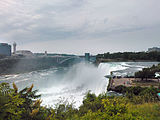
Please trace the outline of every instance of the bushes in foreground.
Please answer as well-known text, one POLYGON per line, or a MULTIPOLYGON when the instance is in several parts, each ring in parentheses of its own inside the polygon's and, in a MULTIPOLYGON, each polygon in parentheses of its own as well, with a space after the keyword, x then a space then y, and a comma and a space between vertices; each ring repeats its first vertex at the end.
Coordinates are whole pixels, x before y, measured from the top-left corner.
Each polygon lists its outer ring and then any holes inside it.
MULTIPOLYGON (((131 88, 134 89, 130 91, 135 95, 133 96, 138 98, 137 102, 139 102, 139 104, 137 105, 133 104, 132 98, 126 97, 121 96, 121 97, 110 96, 110 97, 105 95, 107 94, 102 94, 98 96, 89 92, 86 95, 81 106, 80 105, 79 109, 74 108, 72 104, 63 104, 55 105, 58 107, 54 108, 48 108, 41 106, 41 100, 39 99, 40 95, 36 95, 37 90, 34 91, 32 90, 33 86, 24 89, 18 92, 18 89, 14 83, 13 84, 13 89, 11 89, 8 83, 4 83, 0 84, 0 120, 104 120, 102 119, 109 120, 153 120, 159 120, 160 118, 160 103, 157 101, 151 101, 152 103, 145 103, 150 101, 144 101, 144 103, 141 102, 142 99, 147 99, 142 94, 148 93, 148 89, 144 90, 140 90, 143 88, 135 89, 137 88, 131 88), (140 93, 138 92, 141 91, 140 93)), ((151 90, 155 91, 155 88, 151 90)))
POLYGON ((129 100, 130 98, 130 101, 136 104, 140 104, 144 103, 148 102, 146 103, 152 102, 156 102, 160 101, 158 99, 157 93, 160 92, 160 89, 159 88, 155 88, 151 86, 152 87, 143 87, 137 86, 133 87, 135 86, 128 87, 121 85, 120 86, 116 86, 115 89, 116 92, 124 94, 126 98, 127 97, 129 100))

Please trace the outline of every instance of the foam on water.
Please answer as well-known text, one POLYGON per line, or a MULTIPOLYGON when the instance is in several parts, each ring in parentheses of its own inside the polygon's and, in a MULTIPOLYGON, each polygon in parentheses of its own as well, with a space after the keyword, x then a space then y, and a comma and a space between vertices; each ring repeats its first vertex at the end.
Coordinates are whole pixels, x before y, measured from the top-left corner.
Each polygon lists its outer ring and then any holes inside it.
POLYGON ((108 82, 104 77, 104 72, 93 65, 86 63, 79 63, 70 68, 60 79, 57 79, 57 83, 55 86, 54 84, 49 88, 45 88, 40 90, 40 93, 42 93, 43 104, 46 105, 54 105, 56 100, 57 101, 60 98, 68 101, 71 102, 75 101, 75 106, 79 106, 81 104, 85 93, 90 90, 96 94, 100 94, 100 93, 105 91, 108 82))
POLYGON ((81 104, 85 95, 89 90, 97 95, 106 91, 108 83, 108 79, 103 76, 109 75, 111 71, 124 70, 124 71, 129 68, 135 67, 136 65, 132 63, 133 64, 131 64, 124 62, 103 63, 100 63, 98 67, 97 67, 92 64, 81 62, 83 63, 76 64, 69 68, 52 68, 47 70, 37 71, 22 74, 5 76, 0 76, 0 82, 4 82, 4 81, 12 83, 13 81, 19 86, 17 87, 21 89, 27 86, 29 86, 33 83, 35 87, 33 88, 39 90, 39 94, 42 94, 42 105, 53 106, 60 101, 64 101, 66 100, 69 102, 74 102, 75 107, 79 107, 81 104))
POLYGON ((97 95, 101 93, 106 92, 106 90, 108 83, 108 79, 103 76, 108 75, 109 75, 111 71, 120 70, 126 69, 126 68, 120 65, 111 63, 100 63, 98 67, 98 68, 91 64, 85 63, 82 63, 75 65, 70 69, 68 71, 60 81, 62 82, 49 88, 41 89, 40 93, 42 93, 43 104, 46 105, 54 105, 55 102, 60 98, 69 102, 75 102, 75 106, 78 107, 82 102, 83 98, 85 95, 89 90, 97 95))

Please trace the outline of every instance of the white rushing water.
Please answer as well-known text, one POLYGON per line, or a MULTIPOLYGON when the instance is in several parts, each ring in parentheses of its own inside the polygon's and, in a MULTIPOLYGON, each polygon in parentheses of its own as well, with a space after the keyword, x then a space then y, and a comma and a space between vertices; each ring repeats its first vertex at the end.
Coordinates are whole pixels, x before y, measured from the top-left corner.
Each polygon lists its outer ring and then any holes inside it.
POLYGON ((111 71, 124 70, 128 69, 129 67, 133 67, 137 69, 137 70, 141 69, 146 66, 142 65, 140 67, 139 63, 137 68, 135 64, 130 64, 122 62, 104 63, 100 63, 98 67, 97 67, 92 64, 81 62, 83 63, 80 63, 76 64, 69 68, 66 68, 66 70, 54 68, 46 70, 41 71, 37 71, 28 73, 15 75, 1 76, 0 78, 0 82, 8 82, 12 83, 13 81, 17 84, 19 88, 23 88, 27 86, 29 86, 33 83, 35 87, 34 88, 39 90, 39 92, 37 92, 43 96, 41 96, 42 102, 43 100, 42 105, 53 106, 57 103, 61 101, 67 101, 71 103, 74 103, 75 107, 79 107, 81 104, 85 95, 89 90, 97 95, 106 91, 108 83, 108 79, 103 76, 108 75, 109 75, 111 71))
POLYGON ((98 67, 98 68, 91 64, 84 63, 80 63, 75 65, 70 69, 69 69, 67 73, 61 78, 57 84, 52 86, 48 88, 41 89, 40 92, 42 94, 43 104, 47 104, 52 105, 59 99, 66 100, 70 102, 75 102, 75 106, 78 107, 82 102, 83 98, 85 95, 89 90, 97 95, 106 91, 108 83, 108 79, 104 77, 104 76, 108 74, 109 75, 111 71, 115 70, 124 69, 124 67, 116 66, 117 65, 113 66, 112 64, 107 64, 101 63, 98 67))

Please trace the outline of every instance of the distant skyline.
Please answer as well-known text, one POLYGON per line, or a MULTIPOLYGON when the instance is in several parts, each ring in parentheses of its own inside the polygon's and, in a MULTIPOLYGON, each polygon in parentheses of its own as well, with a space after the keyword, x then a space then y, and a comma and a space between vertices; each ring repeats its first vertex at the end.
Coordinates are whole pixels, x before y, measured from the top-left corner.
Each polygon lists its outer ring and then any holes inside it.
POLYGON ((148 48, 155 47, 160 47, 160 17, 159 13, 160 9, 160 0, 0 0, 0 42, 6 42, 10 44, 17 43, 17 49, 21 49, 30 50, 33 52, 42 52, 47 51, 50 53, 60 53, 77 54, 81 55, 87 52, 94 54, 109 52, 139 51, 147 51, 148 48))

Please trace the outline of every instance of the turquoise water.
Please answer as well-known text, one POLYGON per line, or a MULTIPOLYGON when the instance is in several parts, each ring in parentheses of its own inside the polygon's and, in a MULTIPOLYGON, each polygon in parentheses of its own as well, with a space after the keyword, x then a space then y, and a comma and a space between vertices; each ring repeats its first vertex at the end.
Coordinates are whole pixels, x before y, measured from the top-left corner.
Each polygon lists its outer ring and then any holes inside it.
POLYGON ((159 96, 160 96, 160 93, 156 94, 159 96))

